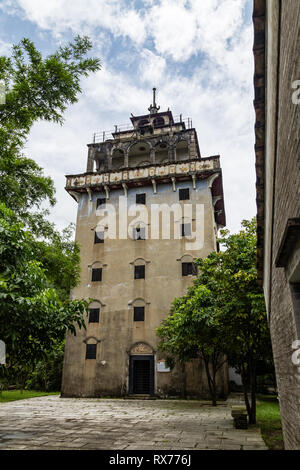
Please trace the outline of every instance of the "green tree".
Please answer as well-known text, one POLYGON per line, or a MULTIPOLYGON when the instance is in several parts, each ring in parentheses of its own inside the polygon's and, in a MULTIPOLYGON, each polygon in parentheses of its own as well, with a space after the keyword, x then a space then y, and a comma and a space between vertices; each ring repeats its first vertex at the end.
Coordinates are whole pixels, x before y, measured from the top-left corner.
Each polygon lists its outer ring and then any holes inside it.
POLYGON ((178 361, 182 367, 184 363, 193 359, 200 359, 199 366, 204 362, 205 370, 208 382, 209 390, 213 406, 217 406, 217 373, 227 360, 224 354, 224 338, 222 325, 219 320, 218 305, 216 299, 215 292, 210 291, 205 285, 194 285, 188 291, 186 296, 174 300, 171 310, 171 314, 163 321, 161 325, 156 331, 160 338, 159 349, 167 352, 178 361))
POLYGON ((37 361, 46 360, 64 339, 66 331, 71 330, 75 335, 75 323, 80 327, 84 327, 83 314, 87 304, 83 301, 72 301, 68 300, 69 290, 78 283, 79 271, 79 248, 71 239, 71 228, 67 228, 61 235, 47 219, 48 211, 40 209, 41 203, 48 201, 51 206, 55 204, 55 188, 51 178, 45 177, 42 170, 35 161, 23 155, 22 150, 33 124, 41 119, 63 124, 63 114, 67 106, 76 102, 81 91, 80 79, 101 67, 98 59, 86 57, 92 46, 89 38, 77 36, 72 43, 60 48, 54 53, 44 58, 29 39, 24 39, 13 48, 11 57, 0 56, 0 79, 5 81, 6 89, 5 103, 0 105, 0 175, 1 179, 0 196, 0 338, 6 342, 9 369, 17 372, 22 383, 31 371, 37 361))
MULTIPOLYGON (((239 233, 230 235, 229 231, 223 229, 219 240, 225 251, 213 252, 206 258, 197 260, 199 268, 199 275, 185 297, 175 300, 170 317, 166 319, 158 330, 161 341, 160 347, 172 353, 183 360, 189 360, 191 350, 195 357, 207 357, 206 364, 210 363, 213 377, 215 368, 219 368, 225 354, 230 364, 241 374, 244 392, 244 396, 250 423, 256 423, 256 379, 258 366, 263 362, 268 364, 272 363, 272 352, 263 293, 257 281, 256 258, 256 219, 249 221, 243 220, 242 229, 239 233)), ((213 381, 208 377, 208 381, 214 389, 213 381)))
POLYGON ((35 247, 35 241, 31 234, 24 229, 14 213, 3 204, 0 205, 0 337, 6 343, 7 359, 7 366, 15 371, 23 385, 35 362, 47 357, 47 353, 64 340, 67 329, 76 334, 75 323, 79 328, 84 327, 84 313, 88 303, 82 300, 61 300, 56 290, 50 287, 44 270, 38 261, 32 258, 35 247))
POLYGON ((11 57, 0 56, 0 80, 4 80, 6 88, 5 104, 0 104, 0 175, 1 179, 0 200, 21 216, 23 222, 28 225, 30 229, 39 235, 48 235, 53 231, 53 227, 46 219, 47 211, 41 213, 40 204, 46 200, 53 206, 55 202, 55 191, 52 179, 44 176, 41 168, 31 159, 25 157, 21 152, 33 124, 39 120, 63 123, 63 114, 68 105, 76 102, 81 91, 80 81, 82 77, 96 71, 100 68, 99 59, 85 57, 93 45, 87 37, 76 36, 73 42, 61 48, 44 59, 31 41, 25 38, 17 45, 13 46, 11 57), (39 211, 33 212, 34 207, 39 211))

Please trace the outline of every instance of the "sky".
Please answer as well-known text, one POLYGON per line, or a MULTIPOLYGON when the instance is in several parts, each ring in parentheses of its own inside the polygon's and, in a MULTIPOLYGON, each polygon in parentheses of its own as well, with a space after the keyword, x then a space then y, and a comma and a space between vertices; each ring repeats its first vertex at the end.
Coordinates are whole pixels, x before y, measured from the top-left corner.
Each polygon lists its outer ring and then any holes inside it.
POLYGON ((84 172, 86 168, 87 144, 91 142, 93 133, 112 129, 117 125, 129 123, 130 114, 145 115, 152 100, 152 88, 157 87, 156 100, 162 111, 170 109, 174 115, 182 114, 186 118, 190 117, 197 132, 202 157, 220 154, 222 170, 227 226, 233 232, 239 231, 241 220, 251 218, 256 214, 255 193, 255 176, 253 86, 254 63, 252 49, 253 45, 252 0, 115 0, 0 0, 0 55, 10 55, 11 46, 25 37, 30 38, 44 55, 50 54, 79 34, 87 34, 93 42, 92 56, 100 58, 101 70, 82 80, 82 92, 77 103, 68 108, 63 125, 38 121, 32 128, 25 150, 26 155, 34 159, 44 170, 44 174, 53 178, 56 189, 57 205, 51 209, 50 219, 61 229, 76 219, 77 204, 65 190, 65 175, 84 172))

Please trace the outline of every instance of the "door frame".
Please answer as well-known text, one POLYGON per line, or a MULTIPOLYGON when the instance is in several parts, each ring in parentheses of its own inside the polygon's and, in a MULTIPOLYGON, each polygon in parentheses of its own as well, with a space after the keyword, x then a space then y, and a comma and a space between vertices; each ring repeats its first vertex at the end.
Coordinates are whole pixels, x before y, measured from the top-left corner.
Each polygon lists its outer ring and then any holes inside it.
POLYGON ((129 394, 134 394, 133 387, 133 378, 134 370, 133 366, 135 361, 140 360, 149 360, 150 362, 150 395, 154 395, 154 374, 155 370, 154 363, 154 355, 130 355, 129 358, 129 394))

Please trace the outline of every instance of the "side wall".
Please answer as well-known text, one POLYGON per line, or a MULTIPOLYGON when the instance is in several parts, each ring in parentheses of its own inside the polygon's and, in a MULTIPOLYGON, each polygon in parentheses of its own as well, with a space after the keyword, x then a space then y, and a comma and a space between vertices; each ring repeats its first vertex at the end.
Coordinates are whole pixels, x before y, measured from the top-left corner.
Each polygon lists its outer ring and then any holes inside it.
MULTIPOLYGON (((300 79, 299 49, 300 45, 299 27, 300 21, 300 2, 296 0, 287 0, 281 1, 273 0, 267 2, 267 93, 266 166, 265 183, 266 187, 265 200, 266 215, 265 222, 265 236, 264 285, 268 309, 280 403, 285 445, 286 449, 300 449, 300 384, 297 378, 297 370, 292 361, 292 343, 299 338, 296 326, 295 311, 293 305, 288 274, 284 267, 276 267, 275 261, 287 227, 288 219, 300 217, 299 187, 300 183, 299 139, 300 119, 300 106, 292 103, 292 82, 300 79), (277 86, 276 75, 279 70, 279 82, 277 86), (279 62, 277 67, 277 52, 279 62), (278 34, 280 39, 278 44, 278 34)), ((289 264, 294 255, 290 253, 289 264)))

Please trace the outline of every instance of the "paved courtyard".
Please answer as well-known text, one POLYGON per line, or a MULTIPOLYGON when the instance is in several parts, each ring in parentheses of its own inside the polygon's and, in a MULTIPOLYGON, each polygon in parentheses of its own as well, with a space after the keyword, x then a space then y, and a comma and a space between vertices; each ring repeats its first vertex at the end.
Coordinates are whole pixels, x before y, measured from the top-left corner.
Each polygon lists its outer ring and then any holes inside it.
POLYGON ((237 430, 233 428, 233 421, 230 415, 230 405, 225 403, 215 408, 206 402, 196 401, 168 400, 97 399, 70 399, 52 395, 0 404, 0 449, 94 449, 143 450, 147 449, 158 450, 192 450, 215 449, 257 450, 266 448, 259 431, 255 429, 245 430, 237 430))

